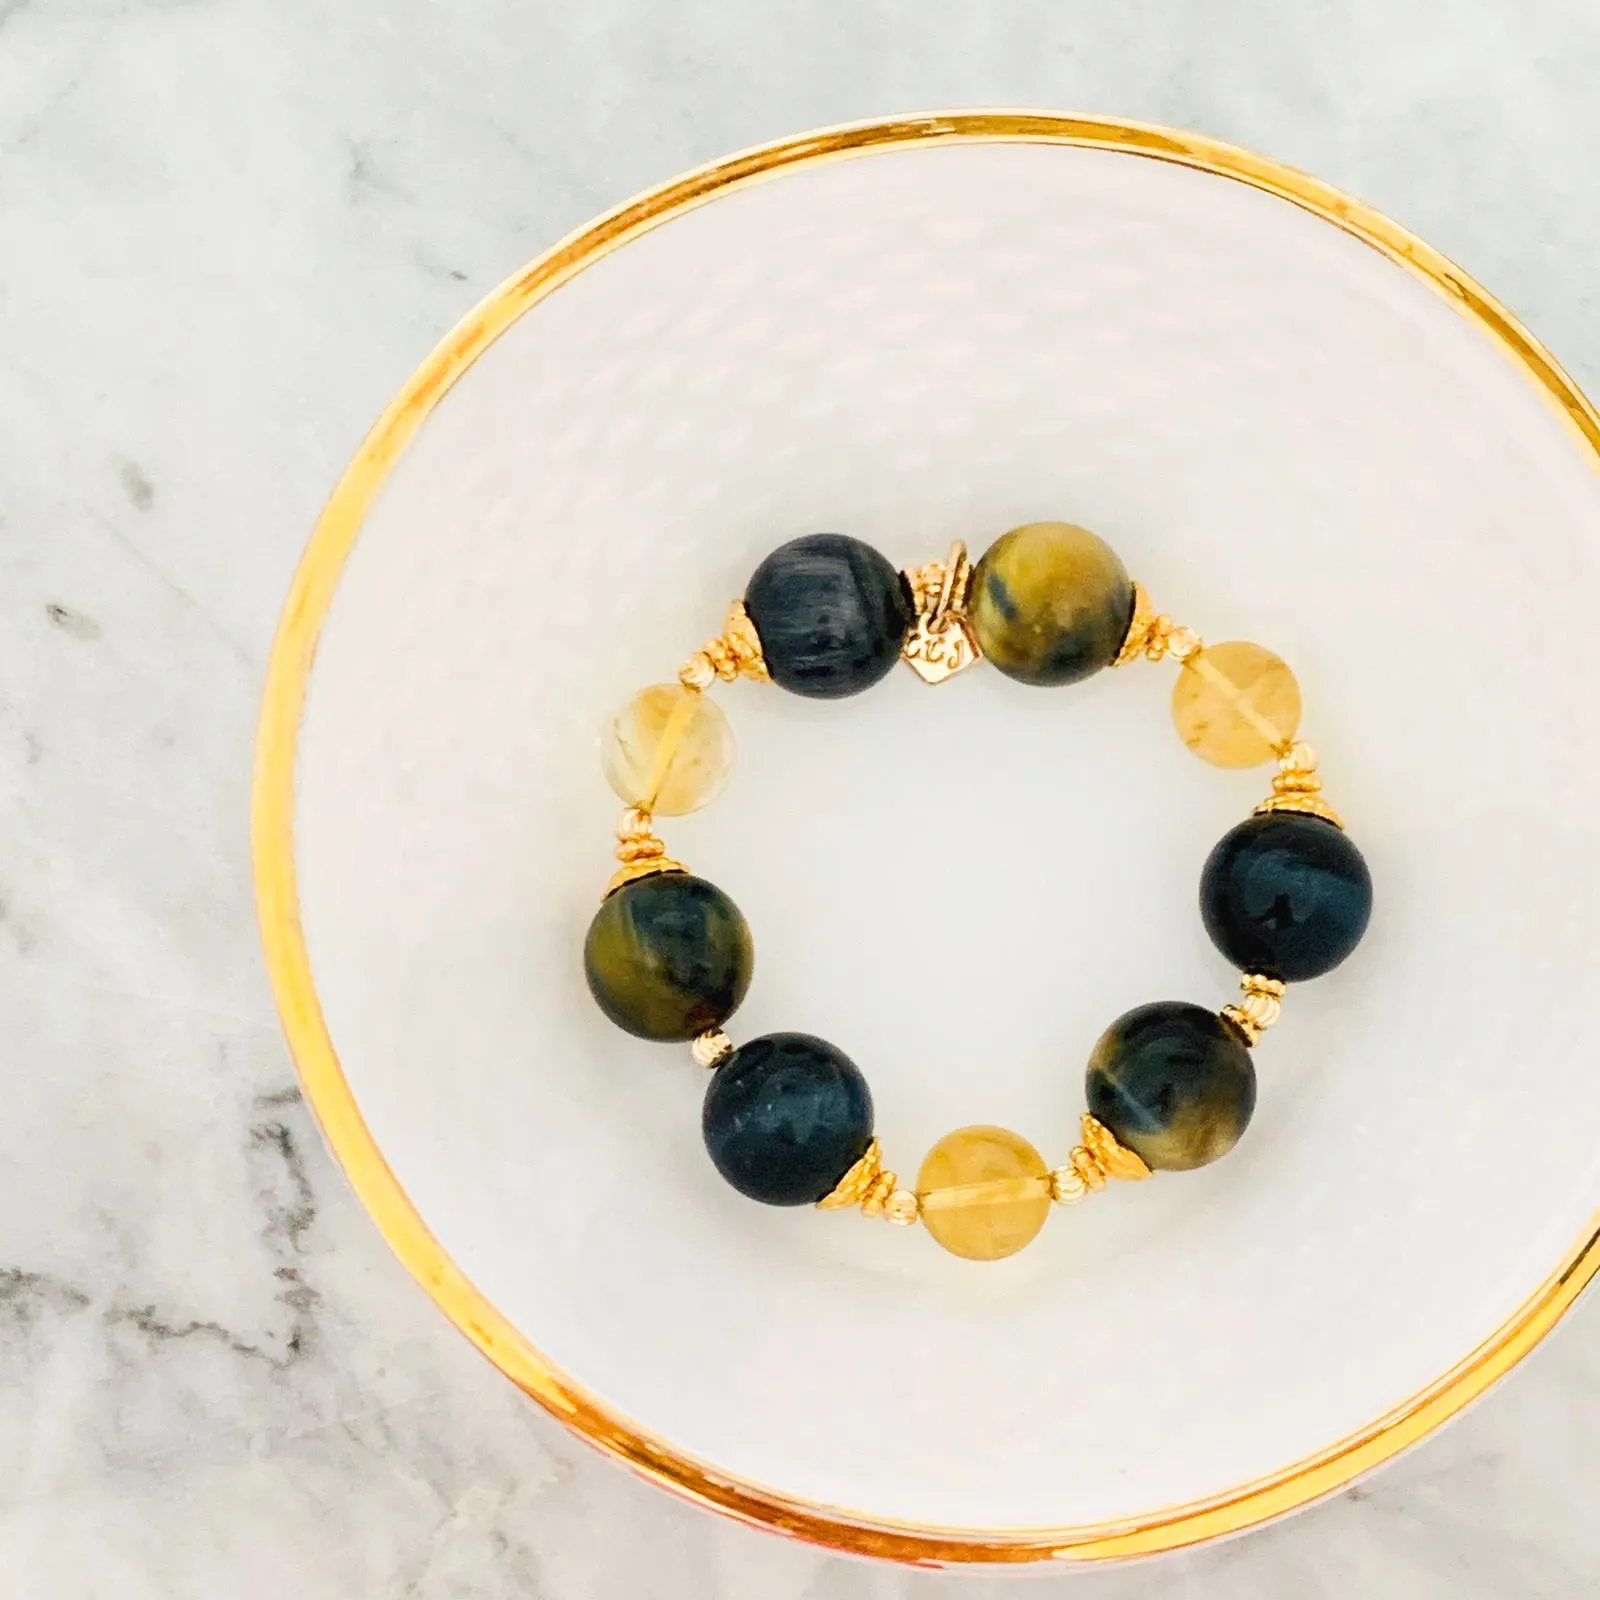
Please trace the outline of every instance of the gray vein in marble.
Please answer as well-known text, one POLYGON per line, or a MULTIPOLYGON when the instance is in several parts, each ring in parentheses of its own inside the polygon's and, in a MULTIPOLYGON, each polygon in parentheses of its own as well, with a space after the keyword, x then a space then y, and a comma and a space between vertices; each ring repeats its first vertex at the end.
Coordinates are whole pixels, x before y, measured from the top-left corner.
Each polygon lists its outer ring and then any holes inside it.
MULTIPOLYGON (((203 601, 172 576, 110 517, 97 511, 90 511, 85 520, 100 533, 115 543, 139 566, 193 613, 197 622, 241 665, 253 671, 261 667, 261 658, 235 639, 218 624, 203 601)), ((155 487, 141 477, 153 503, 155 487)), ((136 509, 143 511, 149 508, 136 504, 136 509)))
POLYGON ((102 630, 99 624, 89 615, 74 610, 57 602, 50 602, 45 607, 46 615, 54 625, 78 640, 86 642, 99 638, 102 630))

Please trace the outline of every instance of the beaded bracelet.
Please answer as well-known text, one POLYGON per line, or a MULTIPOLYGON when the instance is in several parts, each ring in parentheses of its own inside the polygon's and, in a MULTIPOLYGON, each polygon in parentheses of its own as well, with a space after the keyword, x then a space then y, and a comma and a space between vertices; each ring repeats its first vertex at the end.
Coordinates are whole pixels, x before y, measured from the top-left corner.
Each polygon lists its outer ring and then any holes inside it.
POLYGON ((695 1061, 714 1070, 703 1105, 703 1138, 717 1170, 741 1193, 767 1204, 851 1208, 904 1225, 920 1220, 941 1246, 968 1259, 997 1259, 1023 1248, 1041 1229, 1052 1202, 1074 1204, 1109 1181, 1200 1167, 1228 1152, 1247 1128, 1257 1096, 1251 1050, 1278 1017, 1286 985, 1328 973, 1356 947, 1370 918, 1372 890, 1367 866, 1323 794, 1314 753, 1298 739, 1301 693, 1286 663, 1254 643, 1209 645, 1155 610, 1111 549, 1090 531, 1063 523, 1034 523, 1002 535, 973 568, 959 542, 944 560, 901 573, 865 542, 837 534, 808 535, 781 546, 760 565, 720 634, 688 659, 674 683, 645 688, 609 724, 604 753, 605 776, 627 806, 618 831, 618 868, 585 939, 585 969, 592 994, 611 1021, 640 1038, 690 1043, 695 1061), (652 819, 696 810, 718 795, 732 767, 728 722, 705 690, 743 675, 815 698, 842 698, 870 687, 902 658, 928 683, 938 683, 984 659, 1025 685, 1069 685, 1104 667, 1167 657, 1181 664, 1171 710, 1183 742, 1209 763, 1238 769, 1277 759, 1271 794, 1213 849, 1201 873, 1200 910, 1212 942, 1243 971, 1240 1000, 1216 1013, 1184 1001, 1144 1004, 1114 1021, 1090 1054, 1079 1143, 1054 1170, 1028 1142, 1005 1129, 977 1125, 948 1134, 930 1150, 911 1188, 883 1165, 865 1078, 839 1048, 804 1033, 773 1033, 735 1048, 723 1029, 751 983, 754 950, 746 922, 727 894, 667 856, 652 819))

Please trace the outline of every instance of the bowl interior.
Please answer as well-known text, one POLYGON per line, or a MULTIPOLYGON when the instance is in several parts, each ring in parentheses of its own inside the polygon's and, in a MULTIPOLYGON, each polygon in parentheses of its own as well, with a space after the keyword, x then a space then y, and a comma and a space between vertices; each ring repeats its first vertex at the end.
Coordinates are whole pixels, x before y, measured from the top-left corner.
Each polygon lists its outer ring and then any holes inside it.
MULTIPOLYGON (((370 509, 324 625, 300 743, 295 828, 304 931, 327 1023, 361 1113, 430 1231, 484 1294, 574 1384, 720 1475, 872 1520, 971 1530, 1102 1525, 1210 1496, 1304 1460, 1408 1400, 1504 1323, 1580 1237, 1600 1202, 1600 1096, 1583 993, 1594 969, 1600 486, 1587 448, 1505 349, 1425 284, 1316 215, 1238 182, 1123 152, 957 141, 817 165, 718 195, 592 263, 516 320, 433 410, 370 509), (637 686, 670 679, 770 547, 801 531, 846 530, 908 565, 1040 517, 1084 522, 1107 538, 1162 605, 1212 639, 1255 638, 1295 666, 1326 777, 1378 884, 1372 931, 1345 969, 1296 991, 1258 1055, 1260 1102, 1246 1140, 1214 1168, 1119 1189, 1055 1218, 1023 1255, 986 1267, 953 1259, 922 1233, 749 1204, 722 1185, 699 1144, 700 1068, 612 1030, 585 993, 580 943, 605 880, 616 804, 599 775, 597 727, 637 686)), ((1200 929, 1195 884, 1208 847, 1265 792, 1265 777, 1196 763, 1170 728, 1170 665, 1040 692, 976 671, 934 692, 901 672, 859 700, 813 705, 749 684, 725 690, 740 768, 715 808, 664 827, 670 849, 736 897, 756 932, 758 975, 734 1036, 798 1027, 847 1049, 872 1082, 887 1159, 904 1174, 953 1126, 998 1121, 1060 1161, 1074 1141, 1087 1051, 1110 1019, 1152 998, 1224 1003, 1235 979, 1200 929)))

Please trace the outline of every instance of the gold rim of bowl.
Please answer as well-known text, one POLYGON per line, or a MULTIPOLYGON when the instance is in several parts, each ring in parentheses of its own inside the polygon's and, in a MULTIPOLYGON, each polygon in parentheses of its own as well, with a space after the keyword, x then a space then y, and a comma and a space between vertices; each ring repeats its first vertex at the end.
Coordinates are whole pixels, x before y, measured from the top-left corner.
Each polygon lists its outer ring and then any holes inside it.
POLYGON ((1157 1508, 1110 1524, 999 1529, 940 1527, 884 1519, 863 1510, 808 1502, 693 1458, 588 1392, 547 1358, 489 1302, 443 1249, 385 1161, 345 1078, 322 1013, 301 924, 292 823, 297 741, 315 649, 343 568, 374 496, 432 409, 503 331, 562 283, 640 235, 721 196, 794 170, 897 148, 986 141, 1088 147, 1184 166, 1246 184, 1302 208, 1363 242, 1429 286, 1505 351, 1589 449, 1600 458, 1600 417, 1559 365, 1497 301, 1446 258, 1375 210, 1288 166, 1196 134, 1110 119, 1021 111, 971 111, 870 121, 803 134, 730 156, 629 200, 560 242, 487 296, 431 353, 381 415, 334 490, 311 536, 288 594, 269 659, 257 744, 253 804, 253 854, 259 916, 271 982, 306 1097, 337 1160, 388 1243, 447 1317, 514 1383, 581 1437, 681 1496, 745 1521, 841 1551, 924 1565, 1113 1560, 1188 1547, 1252 1527, 1324 1497, 1427 1435, 1488 1388, 1544 1338, 1600 1267, 1600 1216, 1563 1253, 1542 1285, 1495 1333, 1403 1403, 1306 1458, 1202 1501, 1157 1508))

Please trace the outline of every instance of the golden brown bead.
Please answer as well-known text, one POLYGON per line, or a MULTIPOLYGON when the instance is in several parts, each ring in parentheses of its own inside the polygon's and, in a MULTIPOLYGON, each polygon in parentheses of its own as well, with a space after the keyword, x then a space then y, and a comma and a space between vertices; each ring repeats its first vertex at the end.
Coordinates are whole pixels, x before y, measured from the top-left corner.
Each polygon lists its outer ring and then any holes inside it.
POLYGON ((1134 587, 1118 557, 1103 540, 1084 528, 1065 523, 1043 522, 1017 527, 994 541, 973 570, 967 604, 967 622, 981 654, 1006 676, 1032 685, 1063 685, 1077 682, 1117 660, 1135 611, 1134 587))

